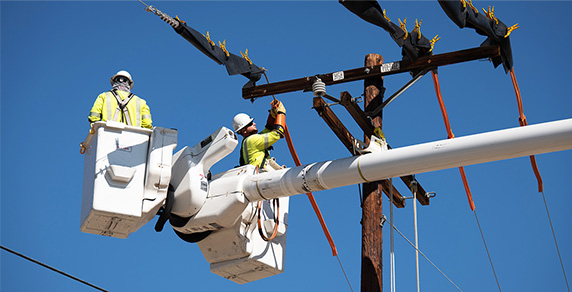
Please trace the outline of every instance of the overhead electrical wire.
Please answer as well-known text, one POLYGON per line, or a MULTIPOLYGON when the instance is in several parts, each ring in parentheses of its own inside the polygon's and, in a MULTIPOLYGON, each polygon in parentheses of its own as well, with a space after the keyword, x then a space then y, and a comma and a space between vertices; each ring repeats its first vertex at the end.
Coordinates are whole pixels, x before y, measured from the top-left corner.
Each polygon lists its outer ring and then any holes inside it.
POLYGON ((556 238, 555 232, 553 226, 550 215, 545 197, 544 193, 542 190, 542 195, 544 203, 547 213, 552 233, 556 247, 561 266, 567 289, 570 292, 570 288, 569 285, 565 271, 562 259, 558 245, 556 238))
MULTIPOLYGON (((534 155, 529 156, 531 163, 532 168, 537 180, 538 187, 538 191, 542 194, 543 199, 549 221, 555 244, 559 258, 562 270, 568 291, 570 292, 570 289, 563 263, 557 241, 555 233, 549 212, 545 197, 542 178, 538 169, 537 163, 534 155)), ((519 113, 519 122, 520 126, 524 126, 528 125, 524 112, 521 94, 514 70, 514 67, 512 67, 509 72, 515 93, 517 101, 517 105, 519 113)))
POLYGON ((415 246, 403 233, 401 233, 393 223, 388 221, 384 214, 383 216, 383 221, 385 221, 389 222, 391 227, 401 235, 411 246, 415 249, 432 265, 453 285, 460 291, 462 292, 462 290, 440 269, 420 250, 417 248, 415 246))
POLYGON ((13 254, 44 267, 49 269, 60 274, 82 283, 100 291, 103 291, 108 292, 108 290, 106 290, 90 283, 80 279, 62 271, 52 267, 39 261, 24 255, 20 253, 8 248, 1 245, 0 244, 0 248, 1 248, 13 254))
MULTIPOLYGON (((324 233, 330 245, 332 252, 333 256, 337 256, 337 250, 334 243, 333 239, 330 234, 316 201, 312 193, 310 191, 307 195, 316 214, 320 223, 324 233)), ((300 166, 301 162, 295 150, 287 125, 285 125, 284 131, 284 135, 286 139, 287 143, 289 149, 296 166, 300 166)), ((267 75, 264 69, 263 74, 268 84, 270 83, 267 75)), ((275 96, 272 95, 273 99, 276 100, 275 96)))
POLYGON ((345 277, 347 283, 348 283, 350 290, 351 291, 353 292, 353 290, 346 273, 344 269, 340 259, 339 256, 336 255, 336 257, 340 266, 345 277))
POLYGON ((490 255, 484 236, 483 232, 482 231, 481 226, 479 222, 476 210, 473 211, 476 221, 485 247, 490 264, 496 281, 499 291, 501 291, 500 283, 499 283, 497 275, 495 271, 491 256, 490 255))
MULTIPOLYGON (((333 254, 337 259, 351 291, 354 292, 348 279, 338 254, 335 244, 332 238, 326 225, 320 210, 311 192, 310 191, 307 195, 311 203, 323 229, 328 241, 330 244, 333 254)), ((294 148, 293 143, 291 139, 287 125, 285 127, 285 134, 288 146, 290 150, 292 156, 295 162, 296 166, 300 166, 301 163, 294 148)))
POLYGON ((394 223, 393 210, 394 205, 393 190, 393 184, 392 182, 393 178, 389 178, 390 186, 390 224, 392 228, 390 230, 390 262, 391 288, 391 292, 396 292, 395 273, 395 261, 394 238, 394 228, 393 221, 394 223))
MULTIPOLYGON (((447 133, 448 139, 453 139, 454 135, 451 128, 447 112, 444 103, 441 92, 438 76, 434 69, 431 73, 432 73, 432 77, 436 93, 442 114, 446 129, 447 133)), ((459 169, 467 197, 471 210, 475 211, 475 207, 470 188, 469 187, 465 172, 464 167, 460 166, 459 169)))
POLYGON ((417 192, 418 188, 417 181, 414 179, 411 183, 411 185, 413 189, 413 199, 414 221, 415 240, 416 258, 416 265, 417 287, 417 292, 420 292, 420 285, 419 264, 419 257, 418 240, 418 236, 417 215, 417 201, 417 192))
MULTIPOLYGON (((520 126, 525 126, 528 124, 526 118, 524 114, 523 105, 520 91, 516 77, 514 71, 514 66, 510 70, 510 74, 515 93, 516 97, 519 114, 519 122, 520 126)), ((543 191, 543 184, 542 180, 536 161, 535 156, 531 154, 530 159, 532 168, 535 175, 537 179, 538 187, 538 191, 541 192, 543 191)))
MULTIPOLYGON (((470 207, 473 212, 482 238, 495 279, 500 292, 502 292, 494 266, 487 246, 486 241, 479 222, 470 188, 469 187, 465 172, 462 166, 459 169, 465 190, 469 203, 470 207)), ((448 135, 448 139, 455 138, 451 128, 447 113, 442 96, 438 76, 436 70, 432 70, 432 77, 436 93, 442 114, 448 135)))

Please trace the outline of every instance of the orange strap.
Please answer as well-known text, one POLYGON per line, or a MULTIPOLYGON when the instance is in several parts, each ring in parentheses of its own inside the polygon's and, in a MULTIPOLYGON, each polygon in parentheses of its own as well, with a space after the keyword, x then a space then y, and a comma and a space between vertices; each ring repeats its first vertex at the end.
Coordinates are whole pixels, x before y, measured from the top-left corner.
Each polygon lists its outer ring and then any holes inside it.
MULTIPOLYGON (((445 124, 448 136, 448 140, 454 138, 454 134, 452 132, 448 117, 441 93, 440 86, 437 74, 435 71, 432 71, 432 76, 435 89, 438 100, 445 124)), ((466 194, 467 194, 467 198, 469 202, 471 210, 474 211, 475 207, 470 188, 469 189, 468 181, 465 174, 464 167, 460 166, 459 169, 462 179, 466 194)))
MULTIPOLYGON (((333 256, 337 256, 337 250, 334 242, 331 236, 318 206, 312 193, 310 191, 307 195, 316 214, 318 218, 324 232, 325 236, 326 236, 332 250, 333 256)), ((287 143, 293 159, 296 165, 300 167, 301 163, 295 150, 292 142, 288 128, 286 124, 284 124, 285 136, 287 143)))
MULTIPOLYGON (((514 72, 514 68, 510 68, 510 74, 513 85, 515 91, 519 113, 519 122, 520 126, 526 126, 527 124, 526 118, 524 113, 521 96, 518 84, 514 72)), ((543 193, 543 184, 542 179, 537 166, 535 156, 531 154, 530 159, 533 170, 537 179, 538 185, 538 191, 543 193)))

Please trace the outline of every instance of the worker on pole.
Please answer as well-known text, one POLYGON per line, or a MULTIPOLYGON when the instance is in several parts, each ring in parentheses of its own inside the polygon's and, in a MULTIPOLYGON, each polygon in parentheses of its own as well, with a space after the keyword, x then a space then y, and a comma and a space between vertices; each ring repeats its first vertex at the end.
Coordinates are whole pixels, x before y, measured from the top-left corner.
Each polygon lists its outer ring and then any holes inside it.
POLYGON ((149 107, 144 99, 138 97, 131 92, 134 83, 132 77, 127 71, 122 70, 110 78, 110 82, 112 86, 111 90, 100 94, 95 101, 88 117, 90 123, 98 121, 115 121, 124 123, 130 126, 140 127, 152 129, 152 121, 149 107))
POLYGON ((259 169, 264 170, 268 164, 269 152, 272 148, 272 145, 280 139, 284 137, 285 127, 285 116, 286 110, 283 104, 277 100, 272 100, 271 105, 265 129, 259 133, 253 118, 244 113, 237 114, 233 119, 233 127, 235 132, 243 136, 240 152, 240 159, 239 164, 242 166, 247 164, 256 165, 259 169))

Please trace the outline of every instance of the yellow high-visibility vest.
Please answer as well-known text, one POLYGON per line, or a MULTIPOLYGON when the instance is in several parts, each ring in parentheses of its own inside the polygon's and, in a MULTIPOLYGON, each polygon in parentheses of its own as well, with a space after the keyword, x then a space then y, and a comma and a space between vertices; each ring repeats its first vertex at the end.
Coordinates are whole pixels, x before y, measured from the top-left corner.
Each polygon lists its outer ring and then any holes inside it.
POLYGON ((266 167, 266 159, 264 159, 269 157, 268 148, 271 146, 281 138, 281 134, 277 131, 266 129, 257 134, 254 134, 245 138, 242 143, 241 148, 241 158, 240 165, 250 164, 257 166, 262 169, 266 167))
POLYGON ((101 121, 116 121, 124 123, 131 126, 147 128, 152 129, 152 121, 149 107, 144 99, 142 99, 133 94, 119 90, 115 90, 114 92, 110 91, 102 93, 98 96, 91 110, 88 118, 90 122, 101 121), (121 99, 121 104, 117 101, 121 99))

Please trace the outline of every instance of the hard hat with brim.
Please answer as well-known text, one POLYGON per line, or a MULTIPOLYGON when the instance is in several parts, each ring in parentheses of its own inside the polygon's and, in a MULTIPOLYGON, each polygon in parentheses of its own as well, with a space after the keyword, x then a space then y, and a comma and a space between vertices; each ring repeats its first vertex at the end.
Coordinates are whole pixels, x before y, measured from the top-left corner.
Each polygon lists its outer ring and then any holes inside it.
POLYGON ((238 113, 233 119, 233 127, 235 131, 236 132, 240 131, 251 123, 253 122, 254 118, 252 118, 248 115, 244 113, 238 113))
POLYGON ((123 70, 122 70, 118 72, 113 76, 111 77, 110 82, 112 86, 113 84, 115 79, 120 76, 126 77, 130 82, 130 85, 131 89, 133 88, 134 84, 133 80, 131 76, 127 71, 123 70))

